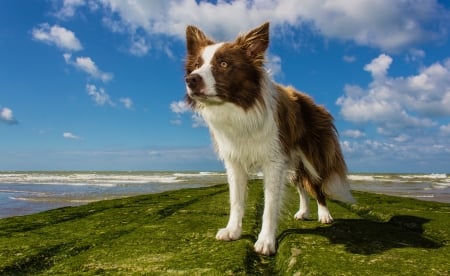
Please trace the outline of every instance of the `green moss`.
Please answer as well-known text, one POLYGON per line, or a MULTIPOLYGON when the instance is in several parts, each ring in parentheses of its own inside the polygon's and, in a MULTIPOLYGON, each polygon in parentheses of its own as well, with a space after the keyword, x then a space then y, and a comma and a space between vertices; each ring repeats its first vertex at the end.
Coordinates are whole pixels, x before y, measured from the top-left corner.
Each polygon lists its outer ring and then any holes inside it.
MULTIPOLYGON (((217 229, 225 226, 228 218, 228 191, 225 185, 199 189, 184 190, 91 203, 83 206, 58 209, 28 216, 0 219, 0 275, 101 274, 128 274, 237 275, 242 274, 355 275, 411 275, 447 275, 450 271, 448 260, 450 253, 450 205, 446 204, 355 192, 359 204, 351 206, 331 202, 329 207, 336 221, 330 225, 322 225, 314 220, 300 222, 292 219, 299 202, 294 189, 288 188, 287 202, 280 223, 278 239, 278 253, 271 257, 259 256, 252 251, 261 224, 262 204, 262 189, 260 181, 252 181, 249 186, 249 195, 242 238, 234 242, 219 242, 214 239, 217 229)), ((311 207, 315 216, 315 202, 311 201, 311 207)))

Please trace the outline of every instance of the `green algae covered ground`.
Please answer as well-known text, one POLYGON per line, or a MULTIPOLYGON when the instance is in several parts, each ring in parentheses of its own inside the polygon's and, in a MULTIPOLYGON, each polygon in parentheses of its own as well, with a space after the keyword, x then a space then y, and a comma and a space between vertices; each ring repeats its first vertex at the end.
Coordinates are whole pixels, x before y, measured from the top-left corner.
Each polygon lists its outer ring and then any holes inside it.
MULTIPOLYGON (((226 185, 197 189, 191 189, 91 203, 83 206, 63 208, 27 216, 0 219, 0 275, 190 275, 450 275, 450 204, 430 202, 365 193, 354 192, 359 204, 351 206, 330 202, 329 207, 336 221, 330 225, 321 225, 315 221, 316 215, 309 221, 294 221, 293 216, 297 210, 298 200, 294 189, 289 188, 278 234, 278 253, 270 257, 258 256, 252 249, 260 227, 262 210, 262 186, 260 180, 249 183, 249 195, 242 239, 232 242, 221 242, 214 239, 216 231, 228 222, 228 190, 226 185)), ((311 201, 312 207, 315 213, 315 202, 311 201)))

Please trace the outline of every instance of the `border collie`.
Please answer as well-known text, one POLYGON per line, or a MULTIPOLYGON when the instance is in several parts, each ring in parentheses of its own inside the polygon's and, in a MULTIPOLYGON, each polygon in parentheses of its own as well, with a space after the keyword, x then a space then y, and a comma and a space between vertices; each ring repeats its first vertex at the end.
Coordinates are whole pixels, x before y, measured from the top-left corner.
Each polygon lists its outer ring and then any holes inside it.
POLYGON ((185 63, 186 100, 193 110, 203 117, 208 126, 218 154, 223 161, 227 172, 230 196, 230 214, 227 226, 219 230, 216 236, 218 240, 229 241, 239 239, 241 235, 247 187, 248 173, 261 170, 264 176, 264 207, 262 227, 254 247, 257 253, 268 255, 276 253, 276 233, 285 184, 288 174, 293 175, 291 179, 298 189, 300 200, 299 210, 295 215, 295 219, 302 220, 309 218, 309 202, 308 191, 318 202, 318 220, 322 223, 331 223, 333 219, 326 205, 326 198, 347 202, 354 202, 348 186, 346 177, 347 169, 340 147, 332 115, 322 106, 316 105, 310 97, 297 91, 292 87, 285 87, 272 81, 264 67, 265 52, 269 44, 269 23, 266 23, 242 35, 238 36, 235 41, 218 43, 208 37, 198 27, 190 26, 186 27, 187 57, 185 63))

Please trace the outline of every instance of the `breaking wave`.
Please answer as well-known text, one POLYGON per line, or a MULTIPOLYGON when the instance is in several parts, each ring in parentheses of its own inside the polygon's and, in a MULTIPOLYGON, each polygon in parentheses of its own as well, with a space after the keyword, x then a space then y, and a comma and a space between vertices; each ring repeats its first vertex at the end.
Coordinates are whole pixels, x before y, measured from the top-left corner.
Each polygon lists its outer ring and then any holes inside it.
POLYGON ((450 178, 447 174, 441 173, 437 174, 436 172, 432 174, 352 174, 348 175, 348 179, 352 182, 390 182, 409 183, 430 182, 438 184, 450 184, 450 178))
POLYGON ((183 182, 184 180, 172 174, 138 173, 59 173, 53 173, 49 172, 41 173, 24 173, 20 172, 18 173, 0 173, 0 183, 19 184, 56 184, 61 185, 61 184, 78 186, 91 185, 107 187, 112 187, 120 185, 162 183, 174 183, 183 182))

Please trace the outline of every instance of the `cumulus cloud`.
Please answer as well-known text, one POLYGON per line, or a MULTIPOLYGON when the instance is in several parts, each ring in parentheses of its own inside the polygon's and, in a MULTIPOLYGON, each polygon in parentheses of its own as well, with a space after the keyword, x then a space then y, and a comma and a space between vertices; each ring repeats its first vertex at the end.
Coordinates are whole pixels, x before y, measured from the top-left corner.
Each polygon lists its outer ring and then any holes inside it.
POLYGON ((70 132, 64 132, 63 135, 64 138, 74 140, 79 140, 82 138, 70 132))
POLYGON ((48 44, 53 45, 63 50, 70 51, 78 51, 83 48, 80 42, 72 31, 58 25, 51 26, 47 23, 44 23, 32 29, 32 36, 35 40, 43 42, 48 44))
POLYGON ((12 125, 17 124, 18 122, 15 118, 11 109, 7 107, 4 107, 0 109, 0 122, 7 123, 5 124, 12 125))
POLYGON ((364 70, 371 73, 372 77, 375 79, 384 78, 392 62, 392 58, 389 56, 385 54, 381 54, 380 56, 374 59, 368 64, 364 66, 364 70))
POLYGON ((409 75, 392 77, 389 73, 390 66, 394 61, 389 55, 381 54, 364 66, 364 70, 371 74, 372 80, 365 88, 357 85, 345 85, 344 90, 345 94, 338 98, 336 102, 340 107, 340 113, 344 119, 354 124, 357 128, 362 126, 369 131, 373 127, 375 131, 371 134, 369 139, 361 135, 360 131, 346 130, 342 132, 344 139, 341 143, 343 150, 353 169, 357 169, 362 163, 366 167, 383 165, 386 170, 402 167, 407 168, 409 164, 416 167, 420 164, 426 170, 431 169, 430 164, 434 164, 440 169, 448 166, 448 155, 450 151, 450 144, 448 138, 450 134, 450 124, 449 120, 450 110, 450 58, 420 68, 417 73, 409 75))
POLYGON ((415 127, 429 127, 436 126, 435 119, 450 115, 450 70, 450 59, 435 63, 427 67, 423 67, 416 75, 400 77, 392 77, 387 73, 393 60, 390 56, 382 54, 363 67, 365 70, 371 73, 373 79, 367 88, 347 84, 344 89, 345 95, 339 97, 336 103, 341 106, 341 113, 346 120, 356 123, 374 123, 382 128, 389 129, 415 127))
POLYGON ((93 78, 102 80, 104 82, 108 82, 113 79, 113 74, 111 73, 104 72, 98 68, 98 67, 94 61, 89 57, 76 57, 75 60, 72 60, 72 55, 68 53, 63 54, 63 55, 65 62, 86 73, 91 77, 93 78))
MULTIPOLYGON (((238 33, 258 25, 265 21, 271 21, 274 28, 282 28, 288 26, 299 28, 311 28, 327 38, 352 41, 357 44, 375 47, 388 51, 396 51, 421 42, 445 39, 450 22, 450 12, 443 7, 438 1, 420 1, 410 0, 400 1, 382 0, 378 1, 362 0, 356 2, 351 0, 305 0, 300 4, 294 0, 250 1, 219 1, 212 3, 205 1, 183 0, 159 1, 148 1, 144 0, 128 1, 105 0, 99 1, 84 1, 84 5, 99 7, 106 11, 103 21, 112 31, 128 32, 132 37, 140 29, 150 36, 159 35, 169 36, 184 39, 184 29, 187 24, 196 24, 218 39, 231 39, 238 33)), ((75 9, 81 6, 81 1, 72 0, 62 6, 61 11, 66 14, 73 14, 75 9)), ((145 53, 149 46, 148 41, 137 41, 137 51, 142 45, 145 53)))
POLYGON ((110 105, 111 106, 115 106, 114 102, 111 100, 109 94, 102 88, 97 88, 95 85, 91 84, 87 84, 86 86, 86 90, 88 94, 92 98, 95 103, 102 106, 106 104, 110 105))

